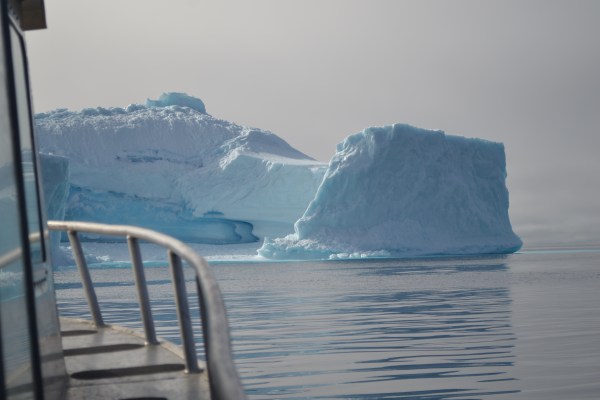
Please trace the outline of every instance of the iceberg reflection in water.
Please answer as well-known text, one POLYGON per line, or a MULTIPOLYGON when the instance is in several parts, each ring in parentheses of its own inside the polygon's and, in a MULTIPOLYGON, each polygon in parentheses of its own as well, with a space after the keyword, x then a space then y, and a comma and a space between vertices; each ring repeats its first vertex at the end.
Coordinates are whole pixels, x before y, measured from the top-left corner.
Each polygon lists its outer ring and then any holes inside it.
MULTIPOLYGON (((594 398, 600 389, 597 379, 600 371, 600 293, 600 251, 583 253, 527 253, 498 257, 485 257, 290 263, 217 263, 213 266, 224 293, 232 329, 236 362, 250 398, 263 399, 337 398, 350 399, 477 399, 522 398, 535 399, 594 398)), ((131 285, 131 273, 122 264, 98 264, 92 271, 108 322, 140 328, 133 290, 124 286, 131 285)), ((172 339, 177 328, 168 270, 159 263, 146 266, 159 336, 172 339)), ((57 271, 61 311, 69 315, 85 315, 87 310, 73 269, 57 271)))

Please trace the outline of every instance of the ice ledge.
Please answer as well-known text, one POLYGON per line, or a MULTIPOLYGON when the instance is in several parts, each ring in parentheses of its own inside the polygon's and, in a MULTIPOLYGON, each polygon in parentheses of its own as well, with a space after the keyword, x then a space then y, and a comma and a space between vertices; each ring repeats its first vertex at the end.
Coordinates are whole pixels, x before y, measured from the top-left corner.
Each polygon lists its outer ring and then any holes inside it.
POLYGON ((206 113, 206 109, 204 103, 198 98, 188 95, 184 93, 174 92, 168 92, 160 95, 157 100, 146 99, 146 107, 161 107, 176 106, 187 107, 195 110, 201 113, 206 113))

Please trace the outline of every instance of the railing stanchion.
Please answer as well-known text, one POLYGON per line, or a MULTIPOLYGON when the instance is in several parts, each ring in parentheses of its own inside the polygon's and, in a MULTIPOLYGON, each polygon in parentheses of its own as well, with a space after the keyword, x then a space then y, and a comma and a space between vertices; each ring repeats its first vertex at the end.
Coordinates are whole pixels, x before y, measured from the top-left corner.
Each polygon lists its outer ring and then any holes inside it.
POLYGON ((77 232, 72 230, 67 231, 68 236, 79 272, 81 277, 83 286, 90 311, 95 324, 98 327, 104 326, 104 323, 89 271, 77 232))
POLYGON ((197 357, 190 315, 184 276, 181 258, 169 249, 168 254, 175 292, 176 307, 177 311, 179 324, 181 332, 187 372, 192 373, 200 372, 197 361, 197 357))
MULTIPOLYGON (((48 229, 55 231, 67 231, 75 259, 82 278, 84 288, 93 318, 97 326, 104 325, 95 293, 77 232, 86 232, 102 235, 124 237, 128 239, 134 273, 141 272, 139 281, 136 274, 136 286, 146 288, 145 279, 139 246, 139 240, 147 241, 167 248, 171 272, 175 290, 176 308, 181 335, 187 372, 192 373, 201 372, 198 363, 183 269, 183 260, 195 270, 208 376, 212 398, 227 400, 244 400, 246 396, 234 363, 225 306, 222 295, 216 280, 207 262, 191 248, 180 241, 161 233, 138 227, 122 225, 110 225, 97 223, 70 221, 48 221, 48 229)), ((146 337, 148 342, 156 338, 153 325, 149 298, 146 293, 139 294, 144 326, 148 324, 152 325, 152 334, 146 327, 146 337)), ((12 257, 19 257, 20 253, 0 260, 1 265, 11 262, 12 257)))
POLYGON ((136 238, 128 235, 127 239, 132 265, 140 308, 147 344, 158 345, 149 297, 145 276, 143 264, 138 241, 136 238))

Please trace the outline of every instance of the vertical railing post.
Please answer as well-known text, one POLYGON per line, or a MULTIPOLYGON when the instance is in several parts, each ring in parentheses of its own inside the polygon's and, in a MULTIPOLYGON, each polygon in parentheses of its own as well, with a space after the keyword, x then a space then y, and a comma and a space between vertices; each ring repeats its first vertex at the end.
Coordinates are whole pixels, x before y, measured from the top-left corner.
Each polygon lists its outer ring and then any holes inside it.
POLYGON ((152 313, 142 260, 138 241, 135 237, 127 236, 128 247, 130 254, 139 303, 147 344, 155 345, 158 344, 152 313))
POLYGON ((205 356, 205 360, 207 367, 210 365, 209 360, 210 354, 209 350, 210 342, 208 327, 208 316, 206 310, 206 306, 204 302, 204 296, 199 276, 196 272, 196 279, 195 279, 198 297, 199 311, 201 322, 202 336, 204 347, 205 356))
POLYGON ((181 260, 179 256, 173 252, 169 250, 168 254, 175 292, 176 306, 181 333, 184 351, 186 367, 186 372, 191 373, 201 372, 198 366, 190 314, 189 309, 185 284, 185 279, 181 260))
POLYGON ((69 229, 67 232, 70 243, 71 244, 77 267, 79 271, 89 308, 95 324, 98 327, 104 326, 104 323, 89 271, 77 232, 69 229))

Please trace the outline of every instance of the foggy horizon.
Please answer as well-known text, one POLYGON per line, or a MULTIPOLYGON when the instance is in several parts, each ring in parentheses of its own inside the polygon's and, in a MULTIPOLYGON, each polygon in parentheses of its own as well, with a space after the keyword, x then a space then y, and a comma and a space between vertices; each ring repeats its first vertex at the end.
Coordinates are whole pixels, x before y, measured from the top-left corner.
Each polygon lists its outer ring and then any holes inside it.
POLYGON ((158 97, 162 92, 183 92, 203 100, 210 115, 237 123, 272 131, 306 154, 326 163, 334 153, 336 144, 367 127, 405 123, 423 128, 444 130, 447 134, 481 138, 504 143, 506 150, 511 223, 527 246, 555 243, 600 243, 600 161, 596 153, 600 145, 600 44, 600 3, 593 1, 495 1, 491 2, 461 1, 284 1, 269 0, 212 2, 176 1, 170 3, 134 0, 125 3, 112 0, 100 3, 46 0, 48 29, 26 33, 35 113, 59 108, 120 107, 158 97))

